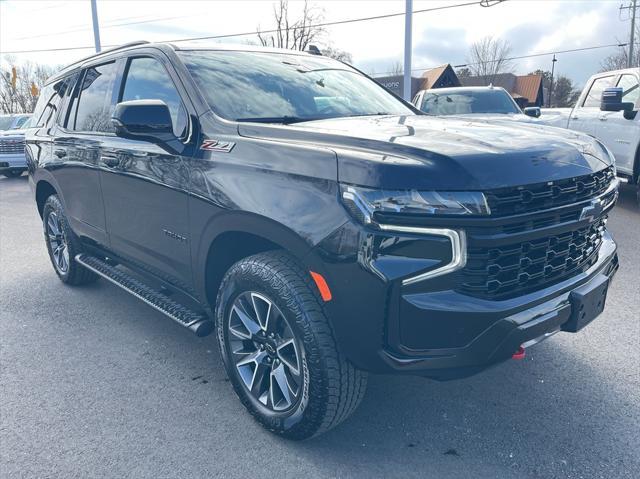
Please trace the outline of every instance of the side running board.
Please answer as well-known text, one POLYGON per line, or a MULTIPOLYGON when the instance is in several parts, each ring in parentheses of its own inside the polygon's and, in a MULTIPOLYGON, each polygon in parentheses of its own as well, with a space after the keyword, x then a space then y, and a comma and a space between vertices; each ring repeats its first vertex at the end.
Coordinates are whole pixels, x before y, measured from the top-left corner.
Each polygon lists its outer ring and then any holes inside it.
POLYGON ((203 313, 196 312, 184 305, 177 302, 161 292, 147 285, 130 275, 98 258, 84 254, 79 254, 74 259, 86 268, 118 286, 175 321, 182 326, 189 329, 200 337, 210 334, 213 330, 214 323, 203 313))

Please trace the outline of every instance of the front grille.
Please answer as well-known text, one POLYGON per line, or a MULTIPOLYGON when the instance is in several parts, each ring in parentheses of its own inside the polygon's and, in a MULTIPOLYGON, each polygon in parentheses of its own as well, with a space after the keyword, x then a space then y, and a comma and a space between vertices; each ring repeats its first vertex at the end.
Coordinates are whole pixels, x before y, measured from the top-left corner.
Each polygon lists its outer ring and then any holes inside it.
POLYGON ((504 299, 528 293, 558 282, 585 271, 596 262, 606 224, 606 214, 591 224, 575 230, 545 236, 531 240, 492 247, 473 247, 473 237, 470 238, 466 266, 462 272, 463 278, 461 289, 466 294, 489 299, 504 299))
POLYGON ((559 180, 522 186, 496 189, 485 192, 492 216, 505 216, 538 211, 583 201, 602 194, 608 187, 614 176, 613 166, 591 174, 559 180))
POLYGON ((24 139, 6 140, 8 139, 0 139, 0 154, 19 154, 24 152, 25 144, 24 139))

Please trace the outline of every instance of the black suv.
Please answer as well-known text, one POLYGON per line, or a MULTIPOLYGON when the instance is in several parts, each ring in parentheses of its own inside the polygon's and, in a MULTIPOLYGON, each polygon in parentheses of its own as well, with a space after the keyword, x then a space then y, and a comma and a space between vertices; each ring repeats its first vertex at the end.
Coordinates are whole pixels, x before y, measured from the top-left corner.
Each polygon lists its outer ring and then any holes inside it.
POLYGON ((419 375, 442 380, 466 376, 523 353, 525 348, 559 331, 577 331, 602 312, 609 282, 617 268, 616 245, 605 228, 607 213, 618 197, 612 156, 599 141, 580 134, 532 125, 439 118, 426 116, 347 64, 306 52, 222 47, 199 48, 163 44, 136 43, 110 50, 71 65, 49 80, 42 92, 27 139, 29 178, 44 226, 45 240, 56 273, 65 284, 80 285, 104 277, 200 336, 215 332, 228 377, 244 405, 266 428, 290 438, 304 438, 326 431, 350 415, 363 397, 368 372, 419 375))

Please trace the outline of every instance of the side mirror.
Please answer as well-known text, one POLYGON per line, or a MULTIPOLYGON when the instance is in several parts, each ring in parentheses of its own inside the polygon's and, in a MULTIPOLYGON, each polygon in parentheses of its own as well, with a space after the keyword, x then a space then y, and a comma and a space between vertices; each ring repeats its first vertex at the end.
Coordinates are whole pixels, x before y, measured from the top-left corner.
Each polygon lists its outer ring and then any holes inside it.
POLYGON ((162 100, 134 100, 122 102, 117 104, 111 122, 115 125, 116 135, 123 138, 146 141, 154 143, 167 143, 176 139, 173 130, 171 115, 167 106, 162 100))
POLYGON ((525 107, 523 111, 525 115, 536 118, 539 118, 541 115, 541 108, 539 107, 525 107))
POLYGON ((634 104, 631 102, 622 102, 623 88, 619 87, 609 87, 602 92, 601 99, 600 110, 614 112, 622 111, 626 113, 628 112, 632 112, 634 108, 634 104))

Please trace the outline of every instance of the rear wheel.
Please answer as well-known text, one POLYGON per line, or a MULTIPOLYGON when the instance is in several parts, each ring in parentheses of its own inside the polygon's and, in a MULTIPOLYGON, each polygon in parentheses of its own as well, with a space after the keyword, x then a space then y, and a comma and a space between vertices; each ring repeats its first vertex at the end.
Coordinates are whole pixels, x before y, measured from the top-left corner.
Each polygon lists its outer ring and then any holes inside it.
POLYGON ((52 195, 46 200, 43 211, 43 217, 44 235, 49 256, 55 271, 63 282, 72 285, 79 285, 93 282, 97 279, 96 275, 75 261, 75 256, 82 252, 80 241, 74 234, 67 221, 63 207, 57 195, 52 195))
POLYGON ((226 274, 219 291, 216 312, 217 335, 224 364, 233 387, 246 408, 266 429, 288 438, 303 439, 319 434, 337 425, 353 412, 364 395, 367 376, 348 362, 339 352, 328 320, 323 310, 319 296, 312 284, 309 276, 290 255, 280 252, 268 252, 251 256, 236 263, 226 274))

